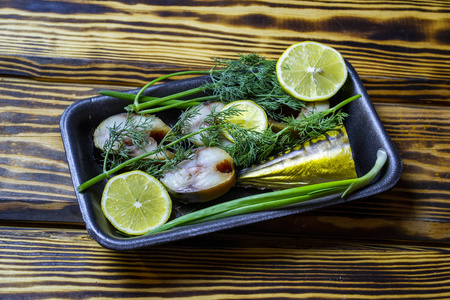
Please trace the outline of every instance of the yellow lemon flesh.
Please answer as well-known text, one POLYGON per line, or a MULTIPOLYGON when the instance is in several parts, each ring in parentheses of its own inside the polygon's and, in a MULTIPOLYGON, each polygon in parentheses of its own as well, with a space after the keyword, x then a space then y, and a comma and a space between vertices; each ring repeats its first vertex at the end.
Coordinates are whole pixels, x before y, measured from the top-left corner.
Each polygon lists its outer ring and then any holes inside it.
POLYGON ((116 229, 130 235, 141 235, 165 223, 171 215, 172 203, 169 195, 164 186, 158 180, 144 172, 140 171, 131 171, 116 176, 110 179, 107 183, 102 194, 101 207, 103 212, 106 217, 116 229))
POLYGON ((330 47, 317 42, 307 41, 292 45, 281 55, 277 62, 276 71, 278 80, 281 86, 287 93, 296 98, 305 101, 316 101, 330 99, 342 87, 346 80, 348 73, 345 61, 340 53, 334 49, 330 47))
MULTIPOLYGON (((268 127, 269 122, 268 121, 266 113, 263 108, 258 105, 254 102, 249 100, 238 100, 240 101, 235 101, 228 104, 223 107, 222 111, 232 108, 236 108, 239 112, 231 116, 226 119, 228 122, 239 126, 244 129, 253 130, 260 132, 265 131, 268 127)), ((223 134, 226 138, 233 142, 235 141, 232 136, 229 132, 225 130, 223 134)))

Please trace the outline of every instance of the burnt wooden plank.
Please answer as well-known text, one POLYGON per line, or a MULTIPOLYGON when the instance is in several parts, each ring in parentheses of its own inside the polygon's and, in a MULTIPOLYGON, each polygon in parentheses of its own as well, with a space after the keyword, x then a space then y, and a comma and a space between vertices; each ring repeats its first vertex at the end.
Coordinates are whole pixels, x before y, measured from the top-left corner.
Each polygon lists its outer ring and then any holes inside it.
POLYGON ((448 0, 364 1, 286 1, 216 1, 189 0, 183 1, 113 1, 89 2, 77 0, 6 1, 0 7, 0 299, 164 298, 179 299, 275 299, 446 299, 450 299, 449 232, 449 109, 450 4, 448 0), (380 195, 281 219, 277 219, 144 250, 117 253, 100 247, 84 229, 71 181, 59 132, 59 119, 64 109, 74 101, 95 96, 100 89, 124 90, 141 86, 155 77, 175 71, 211 68, 213 57, 235 57, 236 53, 258 52, 274 60, 291 44, 302 40, 316 40, 337 48, 357 70, 388 132, 399 151, 404 164, 403 176, 393 189, 380 195))
POLYGON ((362 299, 444 299, 450 297, 450 264, 448 257, 450 250, 448 244, 430 245, 375 242, 377 241, 303 238, 294 235, 256 234, 243 236, 232 232, 215 233, 205 238, 198 238, 144 250, 125 252, 115 252, 99 247, 82 229, 61 229, 0 226, 0 256, 2 260, 0 267, 0 298, 33 298, 131 298, 138 297, 150 299, 162 298, 247 299, 263 298, 304 299, 318 298, 323 299, 349 298, 362 299))
POLYGON ((100 87, 91 85, 78 86, 65 83, 54 83, 15 79, 3 79, 1 83, 0 104, 0 219, 11 220, 81 223, 82 220, 71 179, 61 138, 59 123, 62 112, 75 100, 95 96, 100 87))
POLYGON ((213 64, 212 57, 235 57, 237 53, 257 52, 271 59, 276 59, 291 44, 305 40, 317 40, 336 48, 352 63, 371 92, 374 101, 390 101, 406 103, 446 103, 450 95, 448 87, 450 70, 448 64, 442 64, 450 55, 450 31, 448 14, 450 10, 447 1, 429 1, 425 4, 412 1, 401 3, 376 3, 333 1, 279 1, 275 2, 257 1, 234 1, 220 2, 220 9, 216 9, 217 1, 188 1, 183 3, 158 1, 148 5, 136 5, 133 1, 89 3, 68 0, 64 1, 7 1, 3 3, 5 9, 0 11, 3 31, 0 37, 0 74, 11 76, 22 76, 50 80, 76 82, 95 82, 139 86, 158 76, 175 71, 197 69, 208 70, 213 64), (395 94, 395 101, 388 96, 395 94))

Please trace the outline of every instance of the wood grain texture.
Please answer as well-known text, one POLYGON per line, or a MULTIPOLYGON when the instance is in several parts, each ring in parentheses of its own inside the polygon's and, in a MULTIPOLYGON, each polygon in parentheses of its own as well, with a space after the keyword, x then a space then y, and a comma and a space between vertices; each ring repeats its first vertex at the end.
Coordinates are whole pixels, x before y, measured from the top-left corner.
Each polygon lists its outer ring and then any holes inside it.
POLYGON ((179 2, 153 1, 152 5, 131 1, 86 2, 82 1, 4 1, 0 22, 3 28, 0 46, 0 73, 9 75, 26 76, 42 79, 77 82, 81 81, 141 85, 153 78, 173 71, 191 69, 209 69, 213 64, 211 57, 234 57, 237 53, 258 52, 271 59, 276 59, 290 44, 311 39, 323 42, 338 49, 354 66, 378 100, 385 101, 391 94, 396 96, 395 102, 428 102, 443 103, 449 98, 448 84, 450 71, 448 64, 441 64, 450 57, 450 7, 448 1, 422 1, 393 2, 353 1, 194 1, 179 2))
POLYGON ((387 244, 362 240, 312 239, 302 239, 288 235, 250 235, 245 238, 227 232, 212 235, 207 239, 197 238, 167 246, 138 251, 119 253, 100 248, 83 230, 40 229, 4 227, 0 228, 0 298, 5 299, 49 298, 62 299, 110 298, 181 299, 400 299, 444 299, 450 297, 450 267, 448 247, 407 244, 387 244))
POLYGON ((69 171, 60 132, 59 123, 62 112, 76 99, 87 98, 96 94, 99 87, 88 85, 80 86, 63 83, 54 83, 5 78, 0 83, 1 88, 0 101, 0 160, 0 219, 9 219, 44 221, 82 222, 69 171))
POLYGON ((224 1, 177 0, 135 1, 30 0, 20 1, 0 1, 0 299, 94 299, 98 298, 247 299, 450 299, 450 267, 448 258, 450 249, 450 151, 448 142, 450 107, 450 4, 449 0, 363 1, 262 0, 224 1), (212 57, 235 57, 237 53, 258 52, 270 59, 276 59, 289 45, 304 40, 317 40, 338 49, 358 72, 382 121, 399 152, 404 165, 402 177, 394 189, 375 196, 280 219, 271 220, 145 250, 118 253, 103 248, 92 239, 84 228, 71 180, 60 135, 59 122, 62 113, 72 102, 95 96, 102 89, 125 90, 141 86, 157 76, 180 70, 209 69, 213 64, 212 57))

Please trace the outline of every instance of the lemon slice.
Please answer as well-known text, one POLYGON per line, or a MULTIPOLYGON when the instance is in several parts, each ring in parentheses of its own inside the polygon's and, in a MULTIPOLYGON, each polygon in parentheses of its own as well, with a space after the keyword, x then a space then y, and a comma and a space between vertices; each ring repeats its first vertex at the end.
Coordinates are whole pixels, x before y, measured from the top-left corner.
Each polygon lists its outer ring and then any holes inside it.
MULTIPOLYGON (((223 107, 222 111, 232 108, 238 109, 239 113, 229 117, 226 120, 231 123, 238 125, 243 129, 254 130, 260 132, 262 132, 268 128, 268 121, 266 113, 262 107, 258 105, 254 102, 250 100, 238 100, 240 101, 235 101, 228 104, 223 107)), ((226 138, 233 142, 235 141, 228 131, 224 131, 223 134, 226 138)))
POLYGON ((292 45, 281 55, 277 62, 276 71, 278 80, 281 86, 287 93, 296 98, 305 101, 314 101, 325 100, 335 95, 345 82, 348 74, 346 64, 341 54, 337 51, 330 47, 317 42, 307 41, 292 45))
POLYGON ((165 223, 168 219, 171 213, 172 203, 169 195, 164 186, 158 180, 144 172, 136 170, 124 173, 111 178, 107 183, 102 194, 101 207, 103 212, 106 217, 116 229, 130 235, 138 235, 143 234, 165 223))

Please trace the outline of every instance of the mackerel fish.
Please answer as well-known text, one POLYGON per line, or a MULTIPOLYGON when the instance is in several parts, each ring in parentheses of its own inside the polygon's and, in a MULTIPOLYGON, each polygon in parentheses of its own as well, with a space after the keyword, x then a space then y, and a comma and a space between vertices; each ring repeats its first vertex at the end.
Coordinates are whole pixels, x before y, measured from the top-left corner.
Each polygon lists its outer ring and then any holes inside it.
POLYGON ((263 189, 282 189, 332 181, 357 178, 356 170, 348 137, 345 127, 342 125, 319 136, 319 137, 308 140, 277 156, 273 156, 260 164, 244 169, 239 172, 236 184, 239 186, 252 187, 263 189))

